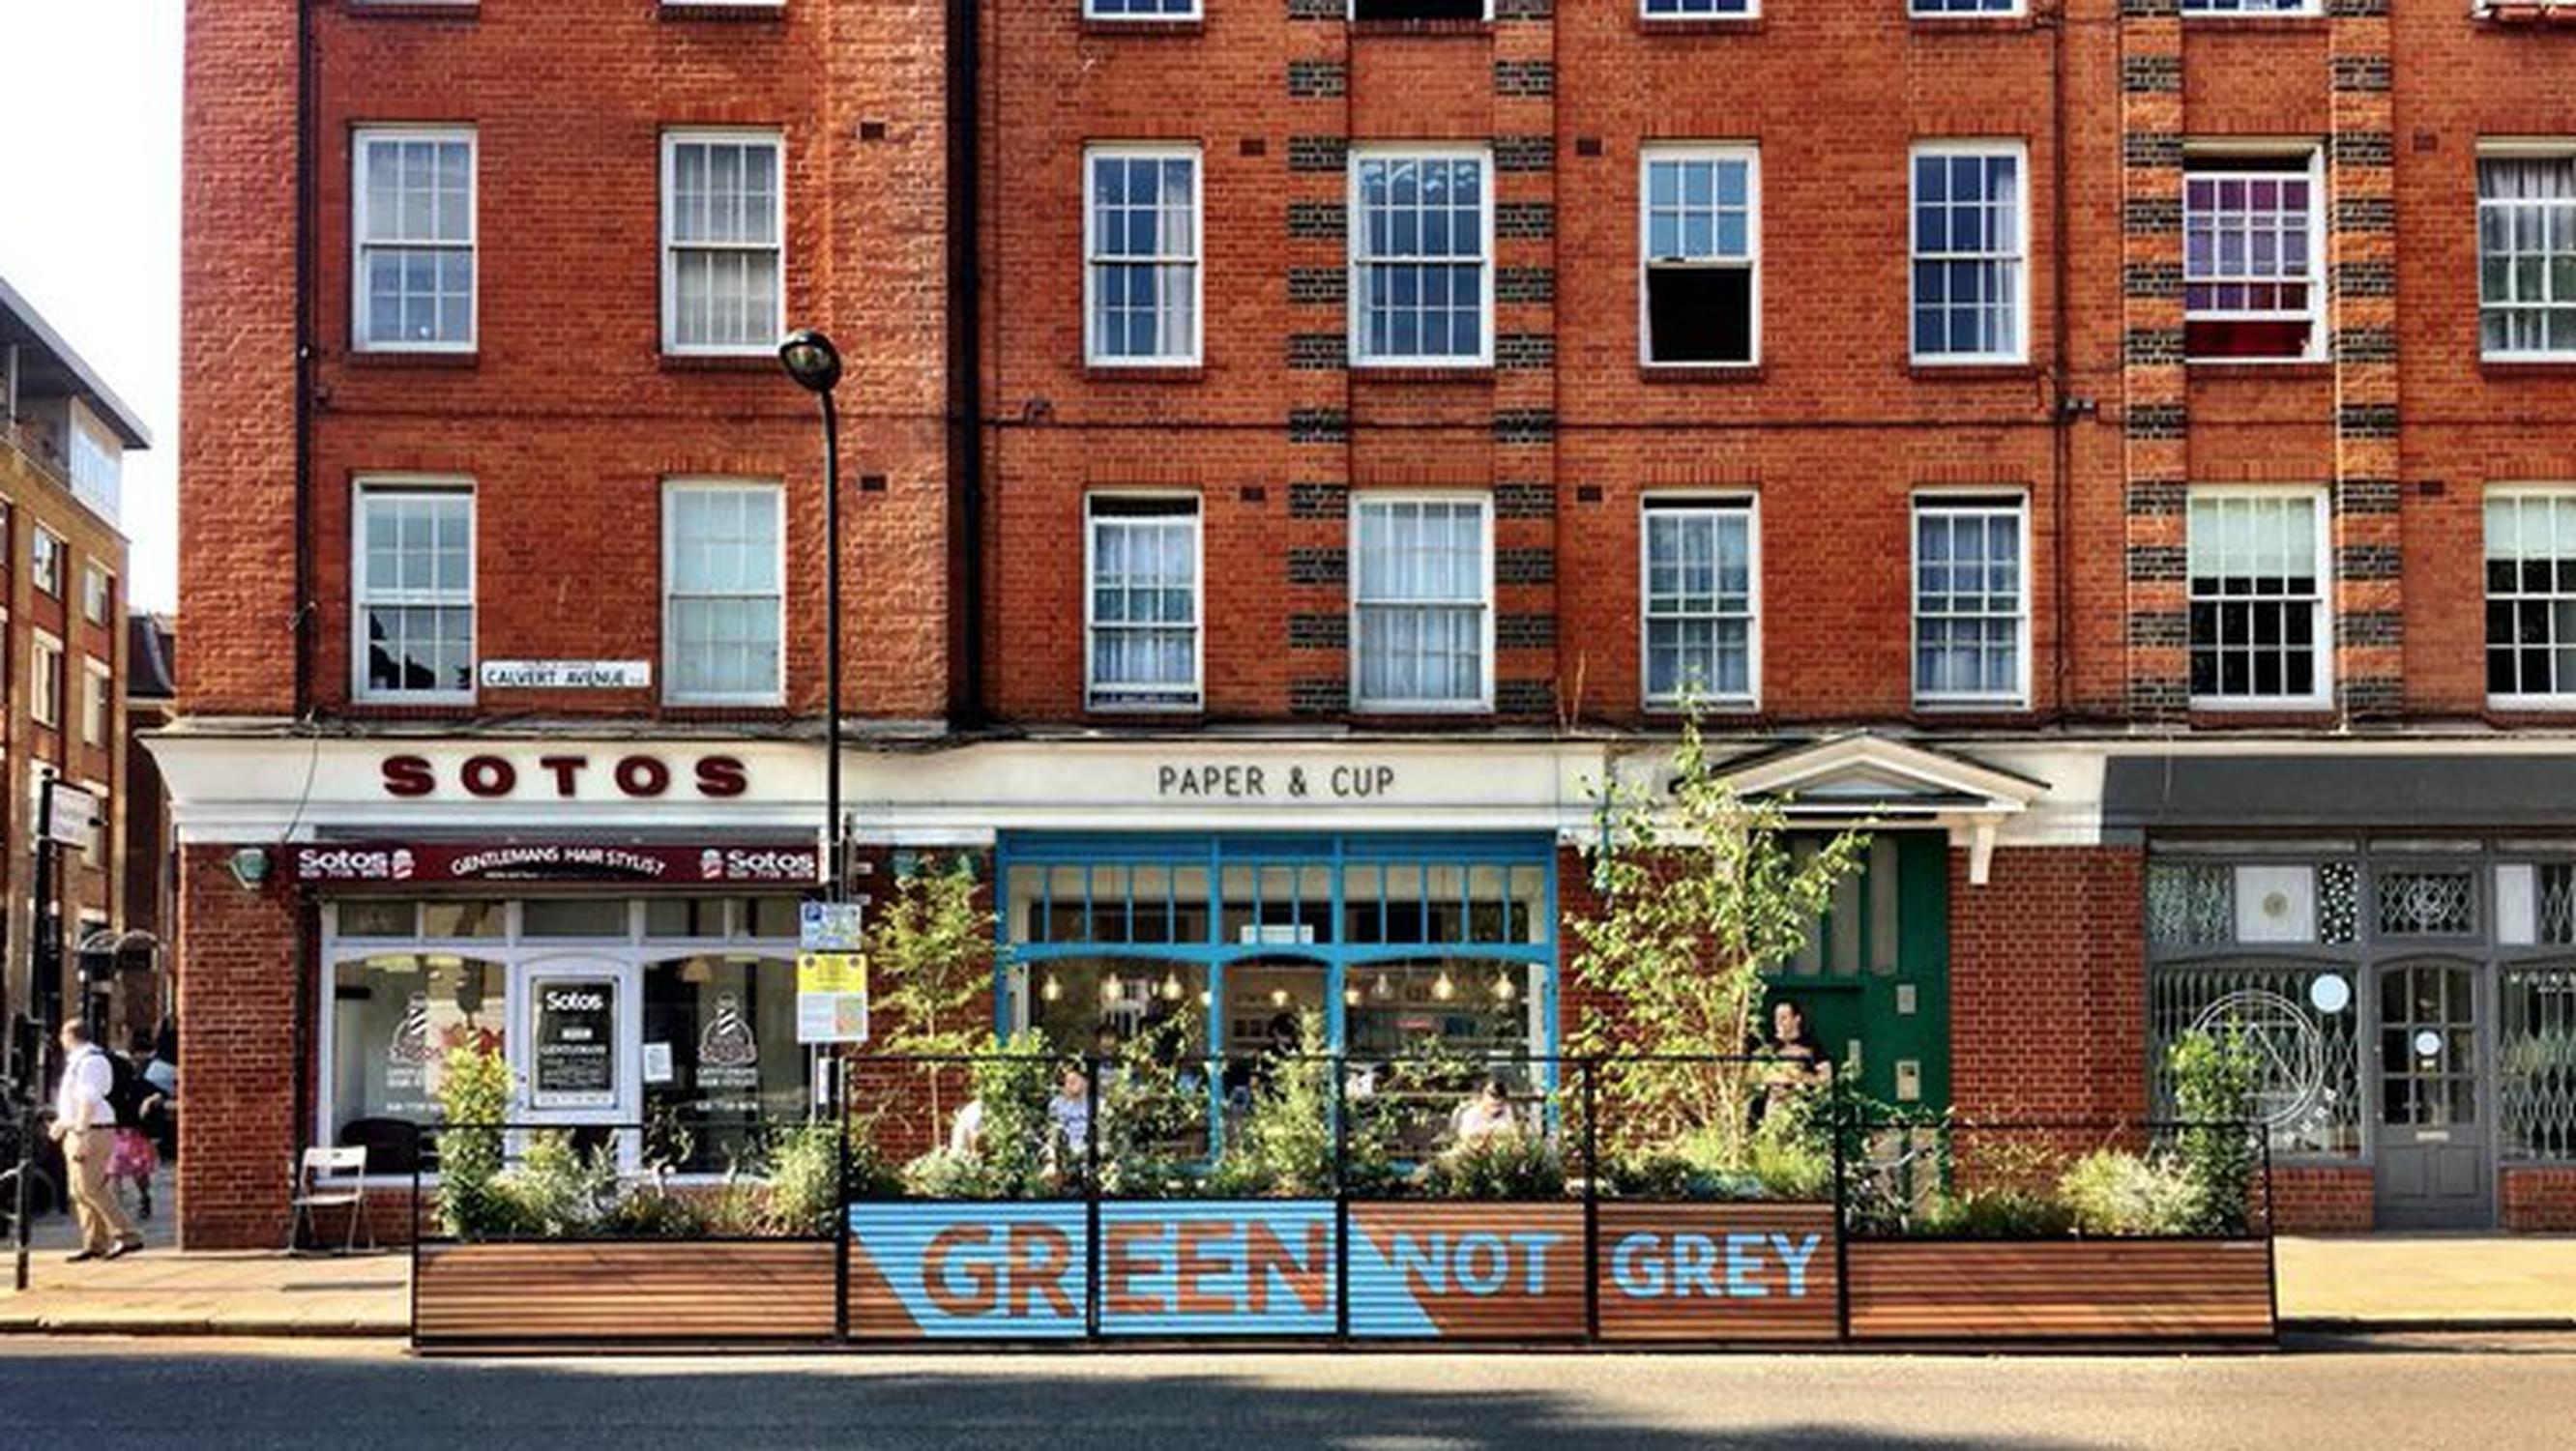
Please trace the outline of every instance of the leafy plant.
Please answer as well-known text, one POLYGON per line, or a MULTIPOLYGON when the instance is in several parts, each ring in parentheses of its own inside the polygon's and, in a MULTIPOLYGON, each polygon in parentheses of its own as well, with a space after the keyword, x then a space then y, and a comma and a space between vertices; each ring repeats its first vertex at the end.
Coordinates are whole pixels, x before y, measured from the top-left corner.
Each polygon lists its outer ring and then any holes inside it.
POLYGON ((2205 1187, 2185 1163, 2172 1155, 2145 1156, 2105 1147, 2085 1155, 2060 1180, 2056 1189, 2078 1234, 2122 1236, 2186 1234, 2205 1221, 2205 1187))
POLYGON ((1185 1197, 1199 1189, 1199 1167, 1207 1150, 1208 1098, 1205 1079, 1188 1058, 1187 1026, 1176 1018, 1153 1024, 1129 1040, 1101 1076, 1101 1160, 1104 1191, 1131 1197, 1185 1197))
POLYGON ((588 1232, 600 1222, 618 1194, 618 1177, 612 1150, 603 1144, 584 1151, 566 1130, 531 1131, 521 1158, 495 1178, 494 1187, 508 1203, 511 1228, 518 1233, 546 1237, 564 1237, 588 1232))
POLYGON ((862 1119, 844 1122, 824 1121, 795 1126, 780 1135, 768 1152, 766 1170, 766 1217, 773 1232, 797 1236, 831 1233, 848 1197, 886 1192, 895 1182, 878 1151, 870 1125, 862 1119))
POLYGON ((1336 1188, 1336 1160, 1333 1063, 1318 1057, 1325 1036, 1321 1016, 1310 1010, 1301 1015, 1294 1049, 1266 1060, 1242 1123, 1231 1131, 1211 1180, 1219 1193, 1303 1197, 1330 1195, 1336 1188))
MULTIPOLYGON (((881 1042, 886 1052, 948 1057, 974 1052, 989 1040, 973 1007, 990 986, 997 962, 996 919, 978 900, 978 883, 969 861, 961 856, 944 868, 929 862, 899 878, 888 900, 874 913, 864 940, 885 1021, 881 1042)), ((927 1102, 933 1125, 946 1122, 940 1073, 928 1072, 927 1102)))
POLYGON ((512 1103, 514 1083, 508 1065, 498 1050, 471 1043, 451 1048, 443 1061, 437 1092, 443 1124, 435 1139, 439 1177, 438 1213, 443 1234, 468 1239, 505 1229, 509 1205, 493 1188, 504 1159, 504 1125, 512 1103))
POLYGON ((913 1197, 934 1200, 951 1200, 990 1197, 983 1165, 977 1155, 956 1151, 942 1145, 906 1163, 900 1172, 899 1181, 905 1193, 913 1197))
POLYGON ((2073 1229, 2074 1219, 2070 1208, 2048 1190, 2013 1184, 2000 1184, 1934 1196, 1913 1227, 1918 1234, 1983 1239, 2034 1239, 2063 1237, 2073 1229))
POLYGON ((2253 1050, 2232 1027, 2223 1033, 2197 1029, 2178 1036, 2167 1050, 2166 1065, 2178 1115, 2185 1122, 2177 1142, 2181 1160, 2200 1187, 2203 1202, 2189 1232, 2214 1235, 2238 1234, 2245 1231, 2259 1152, 2254 1121, 2259 1062, 2253 1050))
POLYGON ((1741 1056, 1754 1041, 1766 984, 1763 973, 1804 947, 1839 883, 1859 869, 1868 838, 1846 831, 1803 861, 1791 851, 1784 806, 1776 801, 1746 801, 1721 782, 1694 715, 1684 721, 1668 794, 1615 780, 1602 793, 1600 840, 1589 849, 1601 910, 1567 924, 1580 949, 1570 964, 1574 982, 1606 1004, 1568 1037, 1570 1053, 1604 1056, 1598 1086, 1604 1127, 1620 1126, 1612 1151, 1647 1149, 1696 1131, 1714 1135, 1720 1158, 1731 1168, 1750 1159, 1751 1101, 1761 1085, 1740 1061, 1662 1062, 1640 1054, 1722 1060, 1741 1056))
POLYGON ((695 1239, 708 1233, 707 1217, 694 1197, 674 1190, 657 1181, 629 1187, 610 1204, 596 1225, 597 1232, 608 1237, 635 1239, 695 1239))
POLYGON ((1426 1187, 1440 1197, 1459 1199, 1506 1200, 1550 1199, 1565 1193, 1566 1171, 1557 1150, 1543 1135, 1521 1132, 1505 1132, 1486 1135, 1453 1148, 1427 1165, 1426 1187))

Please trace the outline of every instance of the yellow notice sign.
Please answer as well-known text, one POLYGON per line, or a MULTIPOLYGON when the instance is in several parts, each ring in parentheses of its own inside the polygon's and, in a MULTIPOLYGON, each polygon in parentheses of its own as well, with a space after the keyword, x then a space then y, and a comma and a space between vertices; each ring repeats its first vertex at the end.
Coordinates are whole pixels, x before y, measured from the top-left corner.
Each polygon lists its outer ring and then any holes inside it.
POLYGON ((820 952, 800 954, 797 959, 797 1036, 800 1043, 864 1042, 868 1035, 868 988, 865 956, 854 953, 820 952))

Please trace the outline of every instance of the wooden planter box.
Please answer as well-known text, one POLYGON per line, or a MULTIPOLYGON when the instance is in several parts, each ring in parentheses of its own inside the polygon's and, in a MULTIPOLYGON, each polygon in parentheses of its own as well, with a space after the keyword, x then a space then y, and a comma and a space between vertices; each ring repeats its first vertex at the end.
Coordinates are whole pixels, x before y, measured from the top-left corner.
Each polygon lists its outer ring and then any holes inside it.
POLYGON ((2042 1241, 1853 1241, 1846 1248, 1851 1338, 1856 1340, 1969 1341, 2053 1339, 2120 1341, 2269 1341, 2276 1336, 2270 1246, 2263 1240, 2066 1240, 2042 1241))
POLYGON ((416 1251, 414 1275, 414 1339, 421 1343, 825 1341, 835 1334, 836 1246, 830 1241, 700 1241, 424 1243, 416 1251))

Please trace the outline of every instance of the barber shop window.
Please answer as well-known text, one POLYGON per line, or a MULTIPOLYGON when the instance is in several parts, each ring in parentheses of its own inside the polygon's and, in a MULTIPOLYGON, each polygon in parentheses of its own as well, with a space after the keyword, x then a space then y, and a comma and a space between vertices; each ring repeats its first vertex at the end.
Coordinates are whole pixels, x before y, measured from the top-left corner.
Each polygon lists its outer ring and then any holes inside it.
POLYGON ((802 1116, 807 1096, 805 1053, 796 1040, 794 962, 786 956, 711 953, 646 963, 643 972, 643 1032, 641 1054, 648 1163, 682 1173, 717 1174, 756 1169, 764 1146, 764 1127, 802 1116))
MULTIPOLYGON (((441 1116, 437 1094, 447 1053, 462 1046, 500 1053, 507 1018, 502 964, 458 953, 382 953, 339 961, 331 970, 331 1056, 325 1129, 330 1143, 368 1147, 370 1172, 409 1173, 413 1166, 413 1125, 435 1123, 441 1116)), ((369 931, 389 931, 394 924, 389 920, 356 924, 369 931)), ((343 937, 348 936, 349 912, 343 904, 343 937)), ((407 910, 412 903, 388 904, 407 910)))
POLYGON ((1758 319, 1756 157, 1752 149, 1650 147, 1643 154, 1642 249, 1645 362, 1657 365, 1750 365, 1758 359, 1758 319))

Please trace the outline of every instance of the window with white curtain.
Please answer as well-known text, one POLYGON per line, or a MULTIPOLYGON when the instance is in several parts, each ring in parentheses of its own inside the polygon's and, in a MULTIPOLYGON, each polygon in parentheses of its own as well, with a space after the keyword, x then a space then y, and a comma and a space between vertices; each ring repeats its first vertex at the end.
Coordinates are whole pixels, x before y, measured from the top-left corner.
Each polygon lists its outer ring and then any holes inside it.
POLYGON ((2478 161, 2481 341, 2485 357, 2576 360, 2576 153, 2553 155, 2489 155, 2478 161))
POLYGON ((1087 500, 1087 615, 1089 635, 1088 698, 1093 709, 1192 708, 1200 703, 1199 588, 1199 503, 1195 497, 1101 494, 1087 500))
POLYGON ((680 482, 665 491, 665 696, 678 703, 774 703, 783 697, 781 490, 775 484, 739 482, 680 482))
POLYGON ((1200 353, 1200 235, 1199 157, 1195 148, 1096 148, 1086 156, 1088 360, 1096 364, 1195 365, 1200 353))
POLYGON ((1353 578, 1355 663, 1354 706, 1360 710, 1487 710, 1491 703, 1491 564, 1489 504, 1483 497, 1362 496, 1353 501, 1357 561, 1353 578))
POLYGON ((2026 202, 2024 186, 2024 149, 2019 142, 1930 142, 1917 147, 1911 158, 1912 355, 1916 361, 1942 363, 2021 362, 2026 355, 2026 202))
POLYGON ((471 130, 361 129, 353 137, 354 335, 359 350, 467 351, 475 347, 476 277, 475 133, 471 130))
POLYGON ((2329 677, 2323 496, 2312 490, 2193 490, 2187 507, 2189 692, 2195 704, 2323 706, 2327 701, 2329 677))
POLYGON ((2485 502, 2485 542, 2488 694, 2493 698, 2518 703, 2576 703, 2576 489, 2515 489, 2490 492, 2485 502))
POLYGON ((664 347, 671 353, 766 354, 777 345, 783 310, 783 143, 775 133, 721 132, 674 132, 665 134, 663 151, 664 295, 664 347))
POLYGON ((1914 511, 1914 624, 1916 700, 1931 704, 2013 704, 2025 697, 2027 591, 2025 582, 2023 501, 2017 496, 1987 497, 1930 495, 1917 498, 1914 511))
POLYGON ((360 481, 357 494, 357 552, 352 571, 356 688, 362 700, 467 700, 474 694, 475 645, 473 497, 470 487, 459 482, 360 481))
POLYGON ((1748 498, 1657 498, 1646 501, 1643 514, 1643 588, 1641 605, 1646 705, 1674 708, 1697 701, 1749 706, 1756 696, 1756 564, 1752 501, 1748 498))
POLYGON ((1482 364, 1490 361, 1490 292, 1491 214, 1488 193, 1489 155, 1483 151, 1360 151, 1352 156, 1351 254, 1353 267, 1354 359, 1365 363, 1482 364))

